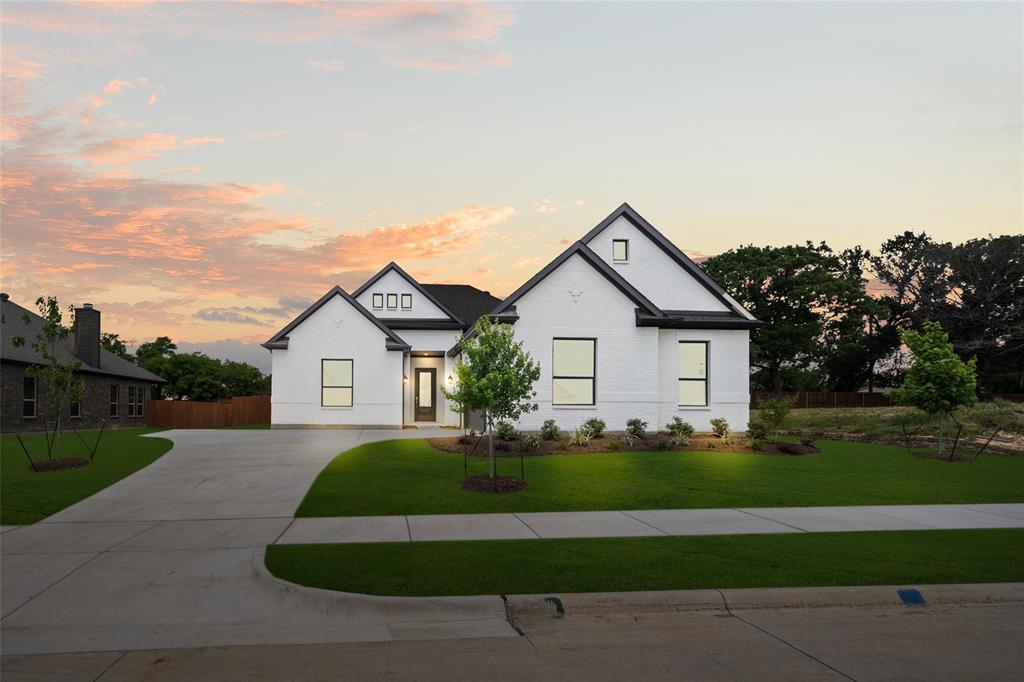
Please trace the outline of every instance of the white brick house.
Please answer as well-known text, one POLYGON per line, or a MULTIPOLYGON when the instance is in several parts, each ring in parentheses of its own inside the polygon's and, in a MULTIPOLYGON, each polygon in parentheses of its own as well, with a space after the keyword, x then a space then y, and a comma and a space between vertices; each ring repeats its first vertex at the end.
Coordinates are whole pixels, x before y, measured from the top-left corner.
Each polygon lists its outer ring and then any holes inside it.
POLYGON ((746 430, 749 404, 749 331, 761 324, 683 253, 625 203, 503 301, 467 285, 421 285, 393 262, 350 295, 337 286, 263 345, 272 351, 273 376, 272 421, 275 426, 391 426, 424 424, 461 425, 461 415, 450 410, 437 384, 451 381, 461 335, 471 332, 481 314, 512 325, 516 336, 541 367, 541 378, 535 385, 539 410, 524 417, 518 427, 536 431, 545 419, 554 419, 562 428, 571 428, 594 415, 605 420, 610 430, 622 430, 628 418, 639 417, 658 429, 678 414, 701 431, 710 430, 710 418, 726 417, 735 430, 746 430))

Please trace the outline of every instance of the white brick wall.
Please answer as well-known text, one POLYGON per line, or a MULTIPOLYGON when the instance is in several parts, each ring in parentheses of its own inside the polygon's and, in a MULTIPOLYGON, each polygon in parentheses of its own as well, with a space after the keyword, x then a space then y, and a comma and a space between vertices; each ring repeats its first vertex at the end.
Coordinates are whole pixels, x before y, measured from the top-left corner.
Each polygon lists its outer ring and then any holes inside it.
POLYGON ((289 349, 272 351, 273 390, 272 395, 272 425, 400 425, 402 421, 402 351, 386 351, 384 333, 340 296, 335 296, 290 333, 289 349), (322 358, 353 359, 353 407, 321 407, 321 362, 322 358))
POLYGON ((439 319, 449 319, 449 316, 427 298, 395 270, 391 270, 355 299, 378 318, 439 319), (384 294, 384 309, 376 309, 372 308, 372 297, 374 293, 384 294), (408 310, 401 310, 401 296, 404 292, 412 295, 412 308, 408 310), (388 309, 386 306, 388 293, 398 294, 398 309, 388 309))

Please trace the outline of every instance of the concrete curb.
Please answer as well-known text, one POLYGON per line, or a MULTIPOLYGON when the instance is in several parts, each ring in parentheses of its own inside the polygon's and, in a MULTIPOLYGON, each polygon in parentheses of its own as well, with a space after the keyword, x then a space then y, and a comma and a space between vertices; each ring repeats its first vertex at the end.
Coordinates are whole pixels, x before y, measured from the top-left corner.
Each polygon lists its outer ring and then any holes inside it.
POLYGON ((994 583, 954 585, 770 588, 604 593, 573 593, 553 595, 509 595, 506 599, 511 617, 530 616, 559 617, 559 606, 564 615, 589 615, 612 612, 649 613, 746 610, 794 608, 834 608, 883 606, 906 607, 897 590, 912 588, 918 590, 927 605, 962 605, 1024 603, 1024 583, 994 583))

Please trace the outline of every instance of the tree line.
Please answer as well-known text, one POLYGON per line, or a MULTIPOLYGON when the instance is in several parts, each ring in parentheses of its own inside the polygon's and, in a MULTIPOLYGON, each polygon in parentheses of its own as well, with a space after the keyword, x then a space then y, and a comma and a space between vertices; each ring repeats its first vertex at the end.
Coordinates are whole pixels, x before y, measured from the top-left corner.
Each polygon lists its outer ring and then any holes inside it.
POLYGON ((946 331, 960 359, 976 358, 978 393, 1024 393, 1024 235, 990 236, 959 243, 937 242, 926 234, 907 231, 884 242, 876 254, 858 247, 835 251, 824 242, 776 247, 741 246, 708 259, 702 266, 759 319, 769 323, 751 333, 751 387, 755 390, 817 390, 850 391, 902 385, 908 360, 900 336, 902 331, 919 329, 930 320, 946 331))
POLYGON ((258 368, 247 363, 212 358, 200 352, 188 353, 178 353, 176 344, 167 336, 158 337, 154 341, 141 344, 133 355, 129 351, 126 343, 115 333, 104 333, 100 339, 103 348, 148 370, 168 381, 161 389, 164 396, 176 399, 186 399, 208 401, 233 397, 269 393, 271 381, 270 376, 264 376, 258 368))

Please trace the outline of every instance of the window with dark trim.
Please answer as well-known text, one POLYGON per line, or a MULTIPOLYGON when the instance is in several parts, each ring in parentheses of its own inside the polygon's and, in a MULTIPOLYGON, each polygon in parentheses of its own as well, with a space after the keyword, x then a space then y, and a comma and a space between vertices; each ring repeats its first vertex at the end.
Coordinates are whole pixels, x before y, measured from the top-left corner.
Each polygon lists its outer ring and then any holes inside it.
POLYGON ((709 404, 708 384, 709 343, 705 341, 678 341, 678 405, 703 407, 709 404))
POLYGON ((128 399, 127 410, 127 417, 135 417, 136 399, 136 386, 129 386, 127 390, 128 399))
POLYGON ((353 403, 353 359, 322 359, 322 407, 351 407, 353 403))
POLYGON ((119 391, 119 386, 115 384, 110 386, 110 396, 109 417, 118 417, 119 391))
POLYGON ((372 307, 375 309, 382 309, 384 305, 384 295, 381 293, 374 293, 372 296, 372 307))
POLYGON ((406 293, 401 294, 401 309, 412 309, 412 294, 406 293))
POLYGON ((596 369, 596 338, 554 338, 552 356, 552 405, 594 405, 596 401, 595 385, 596 369))
POLYGON ((31 376, 23 376, 23 387, 22 414, 23 418, 36 418, 37 387, 36 378, 31 376))
POLYGON ((629 241, 624 239, 614 239, 612 242, 612 260, 616 262, 627 262, 629 258, 629 241))
POLYGON ((398 306, 398 295, 390 293, 387 296, 387 309, 396 309, 398 306))
POLYGON ((146 386, 138 386, 136 390, 136 408, 135 413, 137 417, 144 417, 144 407, 146 398, 147 390, 146 386))
POLYGON ((81 401, 75 401, 70 403, 69 408, 69 414, 70 418, 81 418, 81 401))

